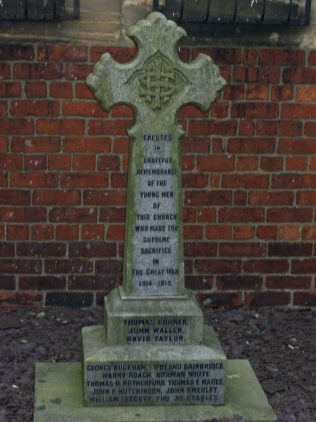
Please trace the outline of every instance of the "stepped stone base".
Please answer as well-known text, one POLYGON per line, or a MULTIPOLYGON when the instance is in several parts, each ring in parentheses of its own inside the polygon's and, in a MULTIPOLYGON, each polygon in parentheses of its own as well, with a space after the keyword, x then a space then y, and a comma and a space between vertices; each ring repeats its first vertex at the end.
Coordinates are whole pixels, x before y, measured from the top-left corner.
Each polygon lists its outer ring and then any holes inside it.
POLYGON ((193 295, 189 294, 181 296, 169 298, 138 298, 126 297, 122 288, 118 288, 112 290, 109 296, 105 298, 104 317, 104 325, 106 328, 107 341, 109 345, 130 344, 152 344, 161 345, 172 344, 177 345, 194 344, 198 344, 202 342, 203 330, 203 315, 193 295))
POLYGON ((201 405, 192 405, 121 407, 85 407, 83 400, 82 377, 82 365, 78 363, 37 363, 36 368, 35 407, 34 422, 207 422, 211 421, 240 422, 276 422, 277 419, 248 361, 244 360, 229 360, 227 367, 227 379, 225 405, 221 406, 201 405))
POLYGON ((226 357, 215 333, 211 327, 204 327, 203 345, 192 345, 176 346, 172 345, 158 346, 154 345, 112 346, 107 343, 104 326, 83 327, 82 334, 83 346, 84 398, 85 402, 88 406, 135 405, 207 404, 218 405, 224 403, 224 391, 226 371, 226 357))

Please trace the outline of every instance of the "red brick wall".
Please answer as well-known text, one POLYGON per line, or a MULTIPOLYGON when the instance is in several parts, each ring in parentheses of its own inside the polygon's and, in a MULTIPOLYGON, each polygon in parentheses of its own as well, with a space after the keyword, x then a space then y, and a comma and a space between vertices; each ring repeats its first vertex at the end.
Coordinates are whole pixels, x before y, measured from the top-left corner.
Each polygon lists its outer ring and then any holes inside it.
MULTIPOLYGON (((315 306, 316 238, 315 213, 316 195, 316 53, 302 50, 221 48, 182 49, 182 59, 194 58, 200 50, 213 56, 228 84, 208 113, 203 113, 190 105, 179 111, 179 120, 187 133, 182 144, 186 286, 195 290, 203 306, 273 305, 280 306, 315 306)), ((85 78, 103 51, 110 50, 118 61, 127 61, 133 54, 133 49, 77 45, 8 44, 0 46, 0 286, 0 304, 62 304, 78 306, 102 303, 102 296, 121 281, 129 142, 125 129, 132 124, 133 114, 127 106, 116 107, 109 113, 102 111, 85 84, 85 78)))

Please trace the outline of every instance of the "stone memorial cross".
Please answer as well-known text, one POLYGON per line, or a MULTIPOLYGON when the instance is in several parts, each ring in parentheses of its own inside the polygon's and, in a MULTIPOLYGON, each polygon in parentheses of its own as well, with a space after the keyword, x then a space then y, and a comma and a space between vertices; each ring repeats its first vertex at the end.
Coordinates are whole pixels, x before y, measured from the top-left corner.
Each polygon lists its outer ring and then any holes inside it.
POLYGON ((124 292, 128 297, 145 298, 180 296, 184 294, 184 281, 181 204, 181 170, 179 148, 179 138, 184 133, 176 121, 176 112, 183 105, 189 103, 197 105, 204 111, 208 110, 218 91, 224 86, 225 82, 210 57, 201 54, 191 63, 183 63, 178 56, 178 41, 186 35, 184 30, 158 13, 152 13, 147 19, 139 22, 128 31, 127 35, 134 39, 138 48, 137 54, 130 63, 124 64, 115 62, 109 53, 103 55, 88 78, 87 83, 93 90, 102 107, 108 110, 113 106, 119 104, 127 104, 135 110, 136 123, 128 132, 133 141, 129 169, 129 184, 123 281, 124 292))

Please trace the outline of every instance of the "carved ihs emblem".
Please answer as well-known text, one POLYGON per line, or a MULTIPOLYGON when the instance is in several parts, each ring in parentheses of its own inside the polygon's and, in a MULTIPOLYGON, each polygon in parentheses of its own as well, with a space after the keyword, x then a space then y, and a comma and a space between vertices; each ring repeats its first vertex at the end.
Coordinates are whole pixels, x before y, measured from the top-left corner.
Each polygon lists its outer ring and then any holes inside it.
POLYGON ((160 110, 163 106, 163 105, 168 103, 173 95, 180 91, 185 83, 190 83, 186 77, 177 69, 176 69, 171 61, 159 51, 158 51, 146 60, 142 69, 135 72, 127 82, 132 82, 136 77, 139 83, 139 95, 144 98, 147 104, 154 110, 160 110))

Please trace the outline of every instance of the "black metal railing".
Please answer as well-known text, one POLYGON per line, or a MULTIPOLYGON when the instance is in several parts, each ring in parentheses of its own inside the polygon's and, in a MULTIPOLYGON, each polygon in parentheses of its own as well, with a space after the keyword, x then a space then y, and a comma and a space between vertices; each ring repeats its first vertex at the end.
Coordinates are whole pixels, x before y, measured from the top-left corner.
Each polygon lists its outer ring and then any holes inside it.
POLYGON ((80 14, 80 0, 0 0, 0 20, 25 20, 38 21, 42 20, 46 21, 72 19, 78 19, 80 14))
POLYGON ((306 25, 310 22, 312 0, 193 0, 154 0, 153 8, 162 12, 170 19, 183 23, 196 22, 212 23, 249 24, 306 25))

